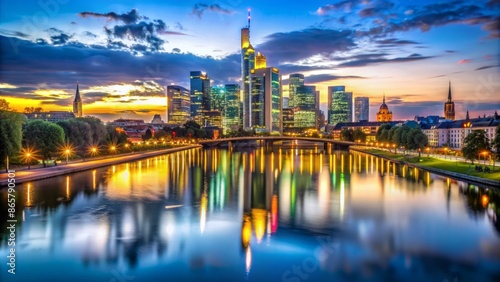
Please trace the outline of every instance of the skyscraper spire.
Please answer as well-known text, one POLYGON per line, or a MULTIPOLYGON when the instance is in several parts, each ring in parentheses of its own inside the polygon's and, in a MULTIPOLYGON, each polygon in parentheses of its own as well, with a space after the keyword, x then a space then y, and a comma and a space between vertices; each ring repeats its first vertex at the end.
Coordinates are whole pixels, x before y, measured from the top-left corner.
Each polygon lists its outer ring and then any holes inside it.
POLYGON ((252 9, 248 8, 248 26, 249 30, 250 28, 251 15, 250 14, 251 10, 252 9))
POLYGON ((452 101, 451 92, 451 81, 449 81, 449 85, 448 98, 448 102, 451 102, 452 101))

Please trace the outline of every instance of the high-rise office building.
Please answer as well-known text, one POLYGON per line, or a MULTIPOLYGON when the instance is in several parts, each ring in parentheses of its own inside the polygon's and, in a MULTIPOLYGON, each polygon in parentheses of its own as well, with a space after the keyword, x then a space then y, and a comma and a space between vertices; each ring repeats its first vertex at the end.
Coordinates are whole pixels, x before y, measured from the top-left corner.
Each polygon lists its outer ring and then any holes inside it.
POLYGON ((281 76, 278 69, 269 67, 270 68, 252 70, 251 75, 251 111, 252 109, 250 124, 257 132, 282 133, 282 103, 281 80, 281 76))
POLYGON ((223 128, 225 133, 230 130, 234 131, 238 130, 241 125, 240 118, 240 86, 237 84, 225 84, 225 107, 223 121, 223 128))
POLYGON ((354 122, 364 121, 368 121, 369 119, 369 98, 367 97, 356 97, 354 102, 355 108, 354 122))
POLYGON ((82 104, 82 100, 80 96, 78 82, 75 95, 75 98, 73 102, 73 112, 76 118, 77 117, 82 117, 83 115, 82 104))
POLYGON ((316 88, 315 86, 306 86, 302 85, 295 88, 294 101, 294 127, 299 128, 316 128, 317 120, 318 100, 316 88))
POLYGON ((444 115, 445 119, 451 120, 454 121, 455 119, 455 105, 453 101, 452 102, 451 86, 451 82, 450 80, 449 85, 448 97, 447 101, 444 106, 444 115))
POLYGON ((212 86, 210 89, 210 110, 217 110, 221 112, 222 114, 224 113, 225 103, 226 90, 224 85, 215 85, 217 86, 212 86))
POLYGON ((294 106, 295 108, 295 98, 296 88, 304 85, 304 75, 299 73, 294 73, 296 74, 290 74, 289 79, 289 107, 293 108, 294 106))
POLYGON ((251 121, 251 80, 251 72, 255 67, 255 50, 250 43, 250 11, 248 17, 248 26, 241 29, 241 71, 242 81, 243 109, 242 114, 243 122, 243 126, 246 130, 251 127, 250 121, 251 121))
POLYGON ((190 84, 191 106, 191 115, 192 119, 198 123, 203 126, 205 124, 204 119, 205 119, 204 114, 205 112, 210 111, 210 80, 207 74, 203 72, 199 71, 190 71, 190 84))
POLYGON ((335 124, 341 122, 352 122, 352 92, 345 92, 345 86, 329 86, 328 89, 328 124, 335 124))
POLYGON ((385 102, 385 93, 383 97, 383 102, 381 106, 380 107, 379 111, 376 115, 377 122, 387 122, 392 121, 392 113, 393 112, 389 111, 388 107, 385 102))
POLYGON ((189 119, 191 115, 191 102, 190 91, 183 87, 174 85, 169 85, 171 86, 167 86, 167 123, 176 124, 180 125, 186 123, 189 119))

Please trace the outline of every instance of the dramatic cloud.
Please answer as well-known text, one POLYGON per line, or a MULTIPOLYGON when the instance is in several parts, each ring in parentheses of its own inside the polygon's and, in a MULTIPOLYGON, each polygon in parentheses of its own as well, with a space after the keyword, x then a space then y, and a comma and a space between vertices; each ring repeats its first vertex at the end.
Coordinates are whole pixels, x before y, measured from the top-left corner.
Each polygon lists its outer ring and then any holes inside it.
POLYGON ((139 15, 136 9, 132 9, 130 12, 122 14, 118 14, 114 12, 105 13, 105 14, 100 13, 88 12, 83 12, 79 14, 82 18, 89 17, 105 18, 109 21, 120 21, 126 24, 129 24, 136 23, 138 20, 146 18, 139 16, 139 15))
POLYGON ((406 57, 388 58, 380 56, 368 55, 366 54, 367 58, 358 58, 342 63, 337 66, 342 67, 359 67, 363 66, 374 65, 384 63, 394 63, 409 62, 416 61, 433 58, 433 56, 423 56, 419 54, 412 54, 406 57))
POLYGON ((462 59, 458 61, 457 64, 466 64, 472 62, 472 60, 468 59, 462 59))
MULTIPOLYGON (((350 12, 350 11, 361 2, 363 2, 358 0, 347 0, 332 4, 328 4, 324 6, 319 7, 316 11, 315 14, 322 16, 323 16, 333 11, 342 10, 346 12, 350 12)), ((364 2, 370 2, 368 1, 363 1, 364 2)))
POLYGON ((365 79, 368 77, 356 76, 341 76, 330 74, 320 74, 316 75, 310 75, 304 78, 307 84, 311 84, 325 82, 334 80, 349 79, 365 79))
POLYGON ((267 36, 265 42, 257 46, 258 50, 265 54, 272 64, 279 64, 289 62, 294 62, 300 60, 309 58, 315 55, 329 55, 338 51, 347 51, 356 47, 356 45, 352 37, 352 32, 348 30, 341 31, 330 29, 309 28, 304 30, 281 33, 275 33, 267 36))
POLYGON ((123 25, 117 25, 111 28, 105 27, 105 31, 109 38, 122 39, 127 39, 142 43, 147 43, 150 50, 153 51, 158 51, 163 49, 164 40, 160 38, 157 34, 161 32, 165 31, 166 27, 165 23, 161 20, 155 20, 152 22, 146 22, 142 21, 138 23, 129 24, 123 25))
POLYGON ((235 13, 235 11, 223 8, 219 5, 217 4, 212 4, 198 3, 193 7, 192 14, 195 15, 201 19, 204 13, 204 12, 208 11, 217 13, 222 14, 226 14, 230 15, 235 13))

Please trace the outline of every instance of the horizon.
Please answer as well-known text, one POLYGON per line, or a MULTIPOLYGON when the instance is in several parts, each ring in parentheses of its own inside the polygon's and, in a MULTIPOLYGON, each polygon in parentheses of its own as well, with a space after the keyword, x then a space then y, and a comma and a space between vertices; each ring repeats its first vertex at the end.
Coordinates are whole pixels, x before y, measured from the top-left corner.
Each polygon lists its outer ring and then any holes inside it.
POLYGON ((469 1, 422 1, 416 4, 404 4, 393 1, 332 1, 324 4, 300 3, 287 6, 285 1, 276 1, 277 6, 284 6, 282 10, 273 9, 264 1, 213 1, 206 3, 188 1, 157 5, 155 1, 136 3, 129 1, 110 3, 75 3, 68 1, 54 1, 0 2, 0 47, 0 95, 10 103, 12 108, 21 111, 26 107, 41 107, 46 111, 71 110, 78 80, 83 101, 83 115, 92 115, 108 121, 120 118, 134 118, 148 120, 159 113, 165 121, 165 102, 166 86, 173 84, 189 88, 189 71, 204 70, 211 79, 212 85, 241 83, 239 43, 241 30, 247 23, 247 8, 251 7, 251 41, 255 49, 267 57, 268 65, 278 68, 283 76, 283 89, 286 94, 288 75, 292 73, 304 73, 306 85, 315 85, 320 92, 321 109, 325 111, 328 86, 344 85, 354 97, 370 97, 370 120, 374 120, 385 92, 387 104, 397 120, 411 119, 415 116, 442 115, 450 80, 457 119, 463 119, 468 109, 471 117, 490 115, 500 108, 500 84, 498 80, 500 61, 499 2, 494 0, 477 2, 469 1))

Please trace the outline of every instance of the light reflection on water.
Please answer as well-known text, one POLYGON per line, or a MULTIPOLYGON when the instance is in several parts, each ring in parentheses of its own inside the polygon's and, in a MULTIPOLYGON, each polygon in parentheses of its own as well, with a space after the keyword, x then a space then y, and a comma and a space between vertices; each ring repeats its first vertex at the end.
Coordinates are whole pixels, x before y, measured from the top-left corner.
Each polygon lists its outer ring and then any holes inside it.
MULTIPOLYGON (((18 281, 133 281, 155 281, 192 281, 196 280, 213 281, 401 281, 455 281, 493 281, 500 277, 500 252, 499 193, 495 190, 476 187, 363 154, 340 152, 325 154, 319 149, 275 149, 272 153, 259 149, 245 151, 229 150, 190 150, 129 163, 25 184, 17 188, 18 217, 17 242, 18 281)), ((4 232, 0 253, 7 254, 6 236, 4 232)), ((6 202, 6 190, 0 192, 2 204, 6 202)), ((4 270, 1 279, 12 279, 4 270)))

